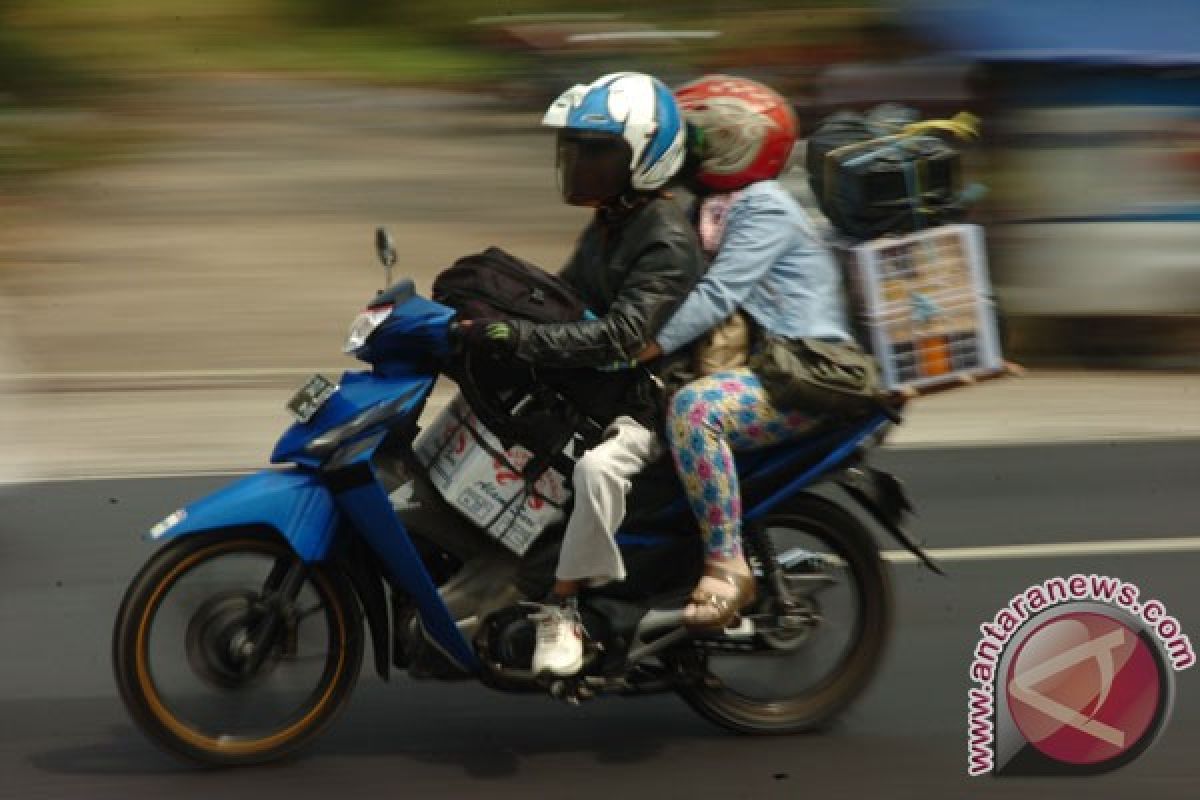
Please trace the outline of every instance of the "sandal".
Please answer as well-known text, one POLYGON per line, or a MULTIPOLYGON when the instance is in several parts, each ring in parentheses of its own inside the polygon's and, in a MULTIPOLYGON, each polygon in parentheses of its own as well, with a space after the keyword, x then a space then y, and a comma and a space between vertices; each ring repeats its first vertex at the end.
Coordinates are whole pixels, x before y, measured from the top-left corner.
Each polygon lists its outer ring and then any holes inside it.
POLYGON ((691 602, 685 610, 684 625, 693 630, 721 630, 730 625, 741 610, 751 604, 756 599, 756 586, 754 576, 748 572, 735 572, 717 564, 706 563, 703 577, 714 579, 733 590, 728 594, 718 594, 703 588, 703 579, 690 596, 691 602))

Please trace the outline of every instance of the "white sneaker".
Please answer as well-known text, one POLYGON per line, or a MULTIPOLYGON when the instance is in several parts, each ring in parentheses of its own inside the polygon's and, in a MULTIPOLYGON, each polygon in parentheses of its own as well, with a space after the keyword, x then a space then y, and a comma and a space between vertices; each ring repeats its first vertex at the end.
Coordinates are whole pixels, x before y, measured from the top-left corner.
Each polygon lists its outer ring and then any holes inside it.
POLYGON ((532 670, 535 675, 548 673, 563 677, 574 675, 581 670, 583 663, 583 628, 578 612, 573 606, 544 605, 528 618, 537 624, 537 641, 532 661, 532 670))

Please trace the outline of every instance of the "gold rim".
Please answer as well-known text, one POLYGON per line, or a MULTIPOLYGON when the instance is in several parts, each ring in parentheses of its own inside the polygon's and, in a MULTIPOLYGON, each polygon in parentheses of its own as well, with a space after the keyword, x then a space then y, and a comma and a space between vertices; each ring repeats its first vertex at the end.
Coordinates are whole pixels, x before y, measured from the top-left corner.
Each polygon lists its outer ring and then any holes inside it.
MULTIPOLYGON (((157 584, 142 613, 135 643, 135 664, 137 681, 151 713, 175 736, 193 747, 229 755, 256 755, 285 743, 302 733, 322 712, 331 700, 345 667, 347 634, 343 612, 338 603, 332 603, 336 629, 342 646, 338 650, 338 659, 333 675, 320 699, 302 718, 281 731, 261 739, 242 740, 217 738, 204 735, 179 720, 163 703, 150 676, 147 660, 147 642, 150 623, 156 612, 163 595, 183 573, 200 561, 247 544, 247 539, 218 544, 192 554, 179 563, 157 584)), ((326 578, 315 571, 309 576, 321 586, 327 597, 335 596, 326 578)), ((257 552, 278 555, 267 545, 251 541, 257 552)))

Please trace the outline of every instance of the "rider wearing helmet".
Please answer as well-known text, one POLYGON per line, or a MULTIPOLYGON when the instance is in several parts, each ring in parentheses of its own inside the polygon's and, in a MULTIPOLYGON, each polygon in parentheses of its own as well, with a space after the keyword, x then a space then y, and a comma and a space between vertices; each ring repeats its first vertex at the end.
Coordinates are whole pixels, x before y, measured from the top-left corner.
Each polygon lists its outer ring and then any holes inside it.
MULTIPOLYGON (((480 330, 468 327, 468 341, 535 365, 596 368, 635 365, 635 357, 646 348, 701 275, 706 264, 689 220, 661 190, 685 163, 685 127, 671 91, 655 78, 639 73, 615 73, 565 91, 547 110, 542 124, 557 129, 557 168, 559 188, 566 203, 596 209, 561 275, 577 290, 595 318, 572 323, 536 324, 522 319, 493 323, 480 330)), ((570 676, 582 667, 582 634, 574 599, 581 587, 625 578, 625 569, 613 536, 625 513, 625 498, 632 477, 661 453, 658 393, 648 373, 618 402, 617 416, 605 432, 605 440, 580 458, 572 474, 576 502, 565 532, 552 598, 537 612, 538 638, 532 666, 535 672, 570 676)))
MULTIPOLYGON (((797 125, 788 103, 772 90, 751 80, 717 75, 703 78, 679 88, 675 93, 690 129, 691 178, 700 198, 698 225, 703 248, 713 259, 708 272, 639 358, 646 360, 676 352, 741 311, 759 333, 785 340, 815 339, 835 347, 851 344, 842 297, 840 274, 830 251, 821 241, 813 221, 776 179, 787 163, 797 137, 797 125)), ((773 403, 767 387, 753 369, 741 366, 712 373, 687 385, 672 397, 665 436, 706 542, 705 572, 684 614, 688 625, 698 628, 724 628, 754 597, 754 580, 740 548, 741 500, 732 450, 755 449, 780 442, 811 429, 814 417, 803 408, 782 408, 773 403)))
POLYGON ((798 136, 798 126, 793 112, 785 99, 765 85, 743 78, 717 75, 707 76, 676 89, 675 95, 687 122, 690 136, 689 153, 693 161, 692 179, 700 185, 704 193, 738 191, 757 182, 775 180, 786 168, 798 136))

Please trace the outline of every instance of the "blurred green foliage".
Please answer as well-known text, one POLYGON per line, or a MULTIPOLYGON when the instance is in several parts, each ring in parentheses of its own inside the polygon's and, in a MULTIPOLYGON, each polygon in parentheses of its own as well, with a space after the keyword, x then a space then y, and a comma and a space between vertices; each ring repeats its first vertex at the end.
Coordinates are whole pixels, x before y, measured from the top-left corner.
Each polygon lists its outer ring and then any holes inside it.
MULTIPOLYGON (((496 55, 477 52, 468 42, 447 40, 411 23, 414 6, 395 0, 135 0, 0 0, 0 90, 27 101, 53 99, 66 90, 80 90, 126 80, 158 80, 184 73, 244 71, 282 71, 364 79, 442 83, 472 80, 496 66, 496 55)), ((436 10, 435 4, 415 3, 436 10)))
POLYGON ((665 69, 676 77, 694 69, 723 70, 755 65, 799 64, 802 82, 805 60, 826 58, 824 49, 859 28, 878 0, 860 0, 851 7, 845 0, 661 0, 651 6, 636 0, 580 5, 566 0, 295 0, 0 0, 0 137, 10 148, 0 159, 0 173, 11 174, 58 163, 81 163, 94 140, 98 153, 112 140, 139 140, 135 130, 127 136, 106 129, 74 130, 53 115, 32 125, 23 109, 42 107, 106 108, 136 106, 149 92, 182 76, 244 72, 267 72, 394 84, 504 86, 508 97, 540 102, 571 80, 617 68, 665 69), (534 29, 576 24, 580 12, 602 12, 599 30, 617 18, 632 28, 719 29, 719 40, 690 40, 686 46, 654 43, 639 49, 626 43, 572 49, 534 29), (514 37, 501 31, 522 28, 514 37))
POLYGON ((862 0, 850 7, 846 0, 742 0, 735 4, 713 0, 660 0, 651 7, 634 0, 618 0, 586 6, 563 0, 313 0, 0 0, 0 90, 25 100, 42 99, 126 79, 156 79, 182 73, 230 71, 282 71, 395 82, 476 83, 491 77, 515 56, 513 52, 484 46, 490 29, 530 14, 562 15, 599 10, 627 20, 678 27, 712 27, 722 31, 718 46, 748 50, 775 42, 828 41, 839 37, 833 30, 861 25, 855 16, 877 4, 862 0), (475 24, 480 17, 491 17, 490 25, 475 24))

